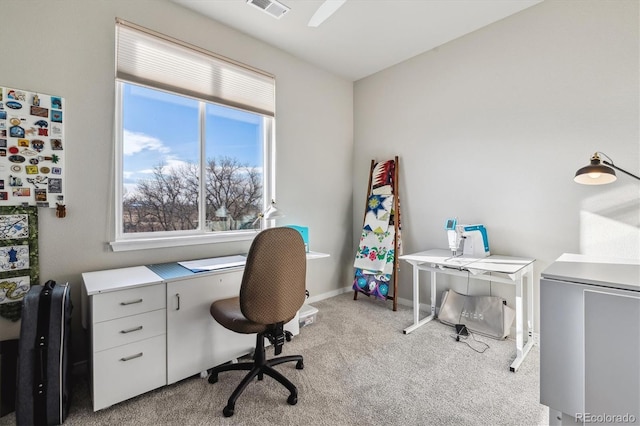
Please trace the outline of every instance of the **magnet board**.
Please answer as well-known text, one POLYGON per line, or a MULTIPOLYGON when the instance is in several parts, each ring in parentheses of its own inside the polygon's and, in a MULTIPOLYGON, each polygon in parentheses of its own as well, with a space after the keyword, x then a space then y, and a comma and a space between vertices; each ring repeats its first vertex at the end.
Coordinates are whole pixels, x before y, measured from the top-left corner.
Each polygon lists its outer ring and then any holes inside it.
POLYGON ((31 206, 55 208, 59 204, 64 204, 64 123, 66 118, 64 114, 65 100, 61 97, 7 87, 0 87, 0 206, 31 206))

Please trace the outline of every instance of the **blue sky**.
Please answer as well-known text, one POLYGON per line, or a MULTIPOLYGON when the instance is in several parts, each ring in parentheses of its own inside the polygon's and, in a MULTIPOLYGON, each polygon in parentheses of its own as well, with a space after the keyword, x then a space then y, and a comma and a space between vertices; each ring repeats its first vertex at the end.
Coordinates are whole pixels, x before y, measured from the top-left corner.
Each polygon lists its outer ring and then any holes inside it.
MULTIPOLYGON (((198 101, 125 83, 123 91, 123 127, 124 131, 123 156, 123 178, 126 188, 132 190, 137 179, 148 177, 153 168, 162 160, 170 168, 190 161, 197 164, 199 158, 198 125, 198 101)), ((225 156, 236 158, 241 162, 257 167, 262 167, 262 116, 212 104, 208 104, 206 118, 206 158, 225 156)))

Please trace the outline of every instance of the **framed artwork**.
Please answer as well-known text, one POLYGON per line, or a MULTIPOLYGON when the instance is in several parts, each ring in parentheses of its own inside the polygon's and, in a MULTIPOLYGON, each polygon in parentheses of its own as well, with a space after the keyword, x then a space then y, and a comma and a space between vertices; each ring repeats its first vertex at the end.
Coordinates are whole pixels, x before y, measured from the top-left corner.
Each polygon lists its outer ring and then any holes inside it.
POLYGON ((65 117, 64 113, 65 101, 62 97, 6 87, 0 87, 0 206, 16 205, 23 206, 29 205, 53 208, 64 204, 64 131, 65 117))
POLYGON ((39 284, 38 239, 38 223, 37 206, 0 206, 0 316, 15 322, 20 318, 22 300, 32 284, 39 284))

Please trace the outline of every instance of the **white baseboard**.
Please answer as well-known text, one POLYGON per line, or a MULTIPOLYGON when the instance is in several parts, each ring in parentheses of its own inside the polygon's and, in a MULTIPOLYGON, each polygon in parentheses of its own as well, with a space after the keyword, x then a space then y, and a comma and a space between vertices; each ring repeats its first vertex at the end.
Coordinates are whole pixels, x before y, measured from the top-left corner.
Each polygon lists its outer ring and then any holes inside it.
MULTIPOLYGON (((316 302, 339 295, 345 293, 354 291, 351 286, 347 286, 342 288, 314 296, 308 298, 305 303, 311 303, 316 302)), ((413 300, 398 297, 398 304, 409 307, 413 307, 413 300)), ((430 305, 424 303, 420 303, 419 306, 420 311, 427 313, 430 312, 431 308, 430 305)), ((534 346, 539 346, 539 333, 534 332, 531 337, 534 342, 534 346)), ((515 326, 512 328, 509 340, 515 340, 515 326)), ((438 312, 439 308, 440 307, 436 307, 436 316, 438 312)))
POLYGON ((306 303, 312 303, 320 301, 329 298, 351 291, 353 291, 350 285, 349 287, 345 287, 335 290, 333 290, 329 292, 323 293, 319 295, 311 296, 304 302, 306 303))
MULTIPOLYGON (((398 300, 398 304, 409 307, 413 308, 413 301, 409 299, 401 298, 399 296, 398 300)), ((423 312, 427 313, 431 311, 431 306, 424 303, 420 303, 419 306, 419 310, 423 312)), ((438 307, 436 307, 436 312, 438 311, 438 307)))
MULTIPOLYGON (((308 298, 305 303, 313 303, 345 293, 349 292, 353 292, 352 286, 348 286, 342 288, 314 296, 308 298)), ((398 297, 398 304, 409 307, 413 307, 413 301, 408 299, 398 297)), ((430 312, 430 305, 425 304, 421 303, 419 309, 421 310, 419 311, 430 312)))

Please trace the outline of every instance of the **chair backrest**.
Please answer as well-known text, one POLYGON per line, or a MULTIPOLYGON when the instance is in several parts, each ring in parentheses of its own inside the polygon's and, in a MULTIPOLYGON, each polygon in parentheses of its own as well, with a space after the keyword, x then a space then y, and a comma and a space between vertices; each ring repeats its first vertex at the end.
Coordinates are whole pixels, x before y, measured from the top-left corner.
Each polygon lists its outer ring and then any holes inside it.
POLYGON ((264 230, 259 233, 253 241, 249 251, 243 275, 240 293, 240 305, 243 315, 251 321, 263 324, 275 324, 279 322, 287 322, 293 319, 305 300, 306 281, 306 256, 304 242, 299 232, 294 229, 286 227, 278 227, 264 230))

